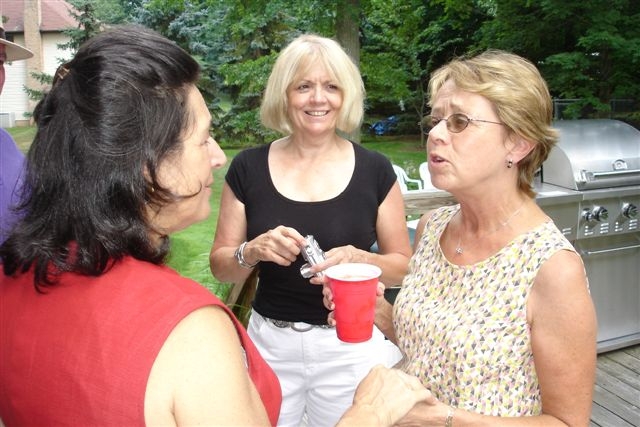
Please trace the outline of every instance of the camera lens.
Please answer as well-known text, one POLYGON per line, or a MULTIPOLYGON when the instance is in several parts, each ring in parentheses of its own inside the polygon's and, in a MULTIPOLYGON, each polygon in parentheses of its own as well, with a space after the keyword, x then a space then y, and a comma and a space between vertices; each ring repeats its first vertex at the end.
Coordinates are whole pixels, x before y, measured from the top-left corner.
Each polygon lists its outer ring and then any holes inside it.
POLYGON ((312 266, 308 263, 306 263, 300 267, 300 274, 305 278, 309 278, 313 277, 314 273, 311 273, 310 270, 312 266))

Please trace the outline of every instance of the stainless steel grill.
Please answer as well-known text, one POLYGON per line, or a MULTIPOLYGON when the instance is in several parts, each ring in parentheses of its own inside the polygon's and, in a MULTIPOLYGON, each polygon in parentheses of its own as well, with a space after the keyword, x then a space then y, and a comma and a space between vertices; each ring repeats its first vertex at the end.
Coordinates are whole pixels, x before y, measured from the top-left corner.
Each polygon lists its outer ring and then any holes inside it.
POLYGON ((638 216, 640 204, 640 131, 623 122, 612 120, 565 120, 553 123, 560 133, 559 142, 543 165, 537 184, 537 202, 553 220, 581 255, 584 261, 598 318, 598 348, 601 352, 640 343, 640 226, 638 216))

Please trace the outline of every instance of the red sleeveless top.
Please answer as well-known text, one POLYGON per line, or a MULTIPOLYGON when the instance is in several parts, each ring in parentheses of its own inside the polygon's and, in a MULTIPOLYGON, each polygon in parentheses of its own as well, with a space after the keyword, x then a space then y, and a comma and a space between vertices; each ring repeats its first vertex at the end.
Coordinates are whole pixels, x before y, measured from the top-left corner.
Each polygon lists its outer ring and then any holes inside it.
POLYGON ((0 274, 0 417, 5 425, 144 426, 144 399, 148 377, 155 358, 172 329, 187 315, 198 308, 209 305, 221 306, 233 320, 246 354, 248 370, 265 406, 272 425, 276 425, 281 403, 281 390, 276 376, 259 354, 243 327, 227 307, 206 288, 166 267, 158 266, 126 257, 102 276, 90 277, 67 273, 62 275, 59 284, 46 289, 46 294, 38 294, 33 287, 33 273, 26 273, 14 278, 0 274))

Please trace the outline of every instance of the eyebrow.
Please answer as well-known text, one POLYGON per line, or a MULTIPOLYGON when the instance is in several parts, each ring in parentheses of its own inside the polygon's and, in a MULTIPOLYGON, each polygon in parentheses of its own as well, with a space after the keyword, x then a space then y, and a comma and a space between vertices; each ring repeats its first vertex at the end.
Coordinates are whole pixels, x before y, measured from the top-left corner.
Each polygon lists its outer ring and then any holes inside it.
MULTIPOLYGON (((463 108, 461 103, 457 102, 454 100, 449 100, 446 104, 452 111, 451 115, 452 114, 459 113, 463 113, 467 110, 463 108)), ((431 114, 436 113, 441 113, 445 106, 436 106, 438 107, 433 107, 431 111, 431 114)))

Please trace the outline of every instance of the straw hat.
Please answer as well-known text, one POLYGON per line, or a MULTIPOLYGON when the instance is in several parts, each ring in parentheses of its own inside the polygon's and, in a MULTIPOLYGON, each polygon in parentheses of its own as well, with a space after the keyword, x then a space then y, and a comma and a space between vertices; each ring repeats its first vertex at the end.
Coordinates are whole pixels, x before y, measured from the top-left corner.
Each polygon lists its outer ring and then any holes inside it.
POLYGON ((6 62, 8 62, 27 59, 32 57, 33 53, 29 50, 19 45, 9 41, 5 39, 5 33, 4 28, 2 23, 0 21, 0 44, 5 45, 6 58, 6 62))

